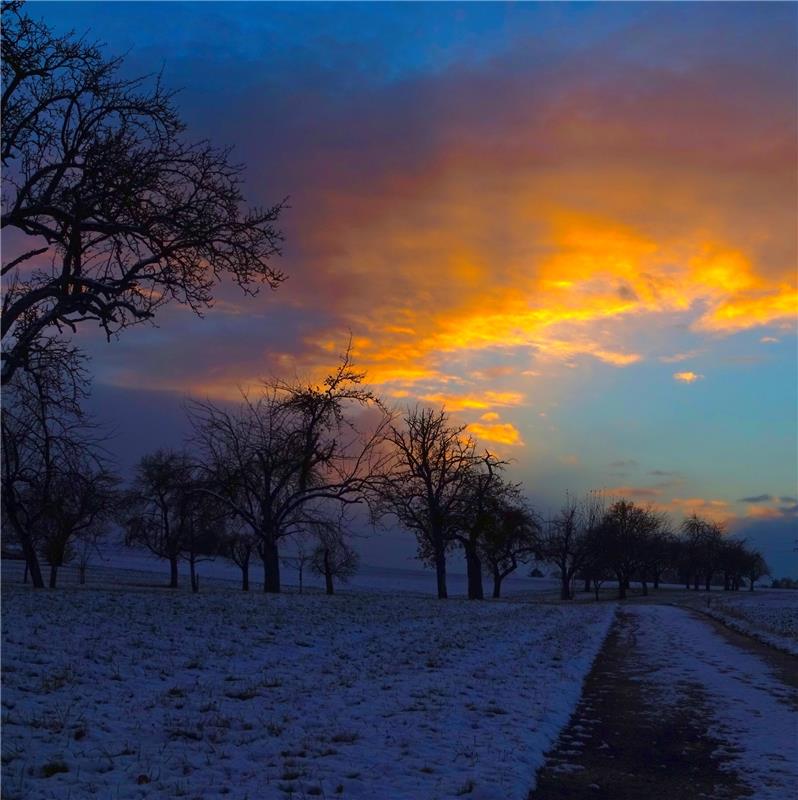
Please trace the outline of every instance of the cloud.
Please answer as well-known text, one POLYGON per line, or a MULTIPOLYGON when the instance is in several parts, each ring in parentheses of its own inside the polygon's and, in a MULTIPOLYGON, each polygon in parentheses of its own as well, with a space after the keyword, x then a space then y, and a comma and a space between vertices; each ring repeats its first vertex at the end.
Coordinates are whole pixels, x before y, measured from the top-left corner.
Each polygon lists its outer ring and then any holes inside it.
POLYGON ((444 406, 448 411, 455 411, 475 409, 485 409, 497 406, 502 407, 520 405, 524 400, 524 395, 518 392, 504 392, 488 390, 477 394, 448 394, 440 393, 420 395, 420 399, 428 403, 444 406))
POLYGON ((745 503, 760 503, 770 501, 776 498, 769 494, 762 494, 758 495, 741 498, 736 502, 745 503))
POLYGON ((472 423, 468 425, 468 431, 473 434, 476 438, 484 441, 513 446, 519 446, 523 445, 520 433, 516 427, 509 423, 486 424, 478 423, 472 423))
POLYGON ((705 351, 701 350, 691 350, 684 352, 678 353, 668 356, 660 356, 659 361, 666 363, 676 363, 692 359, 700 355, 705 351))
POLYGON ((684 371, 682 372, 677 372, 673 374, 673 377, 676 381, 686 383, 691 383, 695 382, 704 378, 704 376, 691 371, 684 371))
MULTIPOLYGON (((554 37, 549 48, 532 57, 527 39, 521 34, 507 50, 481 62, 452 60, 442 69, 412 71, 395 81, 357 64, 350 44, 314 31, 325 51, 301 50, 304 63, 258 70, 225 102, 225 114, 204 122, 219 140, 236 141, 249 170, 249 184, 266 197, 292 193, 284 265, 291 278, 277 294, 241 304, 261 317, 250 322, 248 341, 269 342, 281 333, 279 308, 285 303, 300 320, 286 348, 303 371, 321 370, 331 356, 318 342, 344 342, 350 330, 363 338, 355 352, 373 385, 419 397, 443 394, 452 361, 461 363, 461 376, 484 386, 514 377, 507 367, 472 367, 484 352, 522 353, 532 374, 550 375, 562 363, 632 368, 663 348, 673 316, 700 336, 725 336, 753 326, 777 325, 794 317, 795 188, 789 177, 794 159, 793 85, 782 69, 795 51, 775 21, 764 22, 769 51, 750 36, 751 54, 729 46, 737 23, 709 15, 695 19, 710 47, 673 46, 667 17, 652 13, 635 29, 634 48, 627 38, 601 37, 574 50, 554 37), (640 331, 657 332, 653 343, 641 347, 640 331)), ((183 360, 179 376, 162 364, 153 370, 142 355, 128 364, 143 385, 185 382, 208 386, 250 381, 264 369, 256 358, 242 356, 221 325, 213 364, 199 345, 183 360)), ((212 69, 186 47, 180 53, 202 74, 212 69)), ((372 65, 380 50, 361 42, 358 52, 372 65)), ((697 349, 660 357, 666 364, 689 358, 697 349)), ((288 47, 278 57, 291 60, 288 47)))
POLYGON ((694 514, 718 522, 727 522, 735 517, 728 501, 721 499, 713 499, 698 497, 690 497, 688 498, 673 498, 663 504, 663 507, 684 517, 694 514))
POLYGON ((500 418, 499 414, 495 412, 487 412, 481 415, 480 419, 486 422, 494 422, 500 418))
POLYGON ((640 487, 627 485, 625 486, 616 486, 605 489, 607 495, 611 497, 627 498, 632 500, 643 501, 650 501, 658 498, 662 496, 662 490, 654 487, 640 487))
POLYGON ((772 344, 779 343, 780 340, 778 338, 770 336, 762 336, 759 341, 764 344, 772 344))

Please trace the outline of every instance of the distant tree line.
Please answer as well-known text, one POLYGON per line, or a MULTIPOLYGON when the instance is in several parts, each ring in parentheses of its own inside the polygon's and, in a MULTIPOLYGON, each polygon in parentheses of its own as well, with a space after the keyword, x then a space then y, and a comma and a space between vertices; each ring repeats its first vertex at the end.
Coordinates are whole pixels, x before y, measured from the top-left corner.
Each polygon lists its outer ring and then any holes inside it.
POLYGON ((725 590, 738 590, 747 582, 749 589, 770 571, 760 552, 747 546, 744 540, 727 536, 722 525, 693 514, 674 529, 667 514, 626 499, 617 499, 608 504, 600 493, 591 493, 582 501, 569 499, 560 511, 550 520, 541 537, 537 556, 556 567, 561 583, 561 599, 573 598, 577 580, 584 581, 584 591, 594 591, 597 600, 602 585, 609 581, 616 583, 619 599, 626 599, 631 583, 638 582, 644 595, 649 594, 649 586, 657 590, 663 581, 682 584, 688 589, 708 591, 717 580, 725 590))

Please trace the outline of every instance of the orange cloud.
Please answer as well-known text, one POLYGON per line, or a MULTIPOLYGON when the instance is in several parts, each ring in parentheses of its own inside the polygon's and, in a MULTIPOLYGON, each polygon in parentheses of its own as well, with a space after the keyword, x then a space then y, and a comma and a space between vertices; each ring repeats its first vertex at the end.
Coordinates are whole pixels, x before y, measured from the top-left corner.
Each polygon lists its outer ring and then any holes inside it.
POLYGON ((609 488, 604 491, 610 497, 614 497, 627 498, 640 501, 653 500, 661 496, 663 492, 659 489, 652 487, 618 486, 609 488))
POLYGON ((677 372, 673 374, 673 377, 676 381, 686 383, 692 383, 697 381, 703 379, 704 376, 691 371, 684 371, 682 372, 677 372))
POLYGON ((708 499, 697 497, 691 498, 674 498, 660 505, 665 510, 674 511, 684 517, 694 514, 718 522, 726 522, 735 517, 728 501, 717 499, 708 499))
POLYGON ((746 515, 750 517, 761 519, 770 519, 781 518, 783 515, 779 509, 771 506, 761 505, 750 505, 747 510, 746 515))
POLYGON ((421 395, 419 399, 432 404, 444 406, 448 411, 457 411, 471 409, 485 409, 497 406, 511 406, 520 405, 524 400, 524 395, 517 392, 505 392, 488 390, 483 393, 471 395, 467 394, 445 394, 441 393, 421 395))
POLYGON ((524 445, 519 432, 511 423, 484 424, 480 423, 472 423, 468 425, 468 431, 481 440, 512 446, 524 445))

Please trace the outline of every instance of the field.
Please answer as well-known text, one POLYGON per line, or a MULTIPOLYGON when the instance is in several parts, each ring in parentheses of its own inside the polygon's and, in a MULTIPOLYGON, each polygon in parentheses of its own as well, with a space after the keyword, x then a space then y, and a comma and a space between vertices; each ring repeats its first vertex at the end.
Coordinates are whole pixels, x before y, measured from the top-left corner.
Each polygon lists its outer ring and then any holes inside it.
POLYGON ((408 594, 354 592, 330 598, 319 594, 271 596, 215 587, 196 596, 157 589, 68 587, 54 592, 35 592, 6 580, 3 592, 3 796, 9 798, 137 798, 152 797, 309 798, 497 798, 525 798, 545 753, 575 708, 584 678, 612 620, 614 604, 564 606, 541 603, 440 601, 408 594))
POLYGON ((798 656, 798 590, 782 590, 758 589, 754 592, 742 591, 730 593, 715 592, 708 596, 702 593, 688 596, 690 603, 739 632, 747 634, 788 653, 798 656))

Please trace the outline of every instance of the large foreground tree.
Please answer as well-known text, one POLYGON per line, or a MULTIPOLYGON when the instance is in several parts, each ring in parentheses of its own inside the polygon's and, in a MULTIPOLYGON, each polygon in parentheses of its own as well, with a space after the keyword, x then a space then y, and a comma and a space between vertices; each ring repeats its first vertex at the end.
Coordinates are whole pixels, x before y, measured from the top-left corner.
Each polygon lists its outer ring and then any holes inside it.
POLYGON ((4 295, 2 305, 2 383, 5 387, 19 369, 31 369, 35 354, 53 337, 89 321, 99 325, 108 337, 135 323, 152 319, 158 308, 173 299, 199 312, 212 305, 214 284, 226 274, 246 292, 253 293, 263 283, 275 289, 284 277, 269 261, 278 252, 281 236, 275 225, 284 204, 244 210, 242 194, 242 167, 232 162, 228 151, 203 142, 188 142, 172 94, 155 78, 124 78, 121 58, 108 58, 101 48, 71 34, 59 36, 24 12, 18 2, 2 4, 2 210, 4 295))

